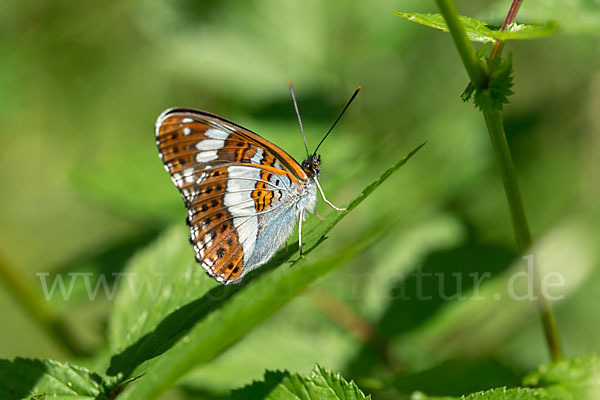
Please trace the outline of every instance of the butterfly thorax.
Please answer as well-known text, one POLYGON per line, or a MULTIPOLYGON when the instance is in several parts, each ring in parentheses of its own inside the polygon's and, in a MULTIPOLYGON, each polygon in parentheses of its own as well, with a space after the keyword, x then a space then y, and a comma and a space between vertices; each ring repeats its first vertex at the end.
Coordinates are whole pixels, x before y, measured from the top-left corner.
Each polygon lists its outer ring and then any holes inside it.
MULTIPOLYGON (((300 211, 303 209, 311 213, 314 213, 317 197, 317 190, 316 183, 312 177, 304 183, 298 191, 295 197, 293 202, 295 203, 296 215, 300 217, 300 211)), ((306 217, 306 213, 304 213, 304 217, 306 217)))
POLYGON ((321 160, 320 155, 313 154, 303 161, 301 166, 302 166, 303 171, 307 174, 309 178, 318 177, 321 167, 321 160))

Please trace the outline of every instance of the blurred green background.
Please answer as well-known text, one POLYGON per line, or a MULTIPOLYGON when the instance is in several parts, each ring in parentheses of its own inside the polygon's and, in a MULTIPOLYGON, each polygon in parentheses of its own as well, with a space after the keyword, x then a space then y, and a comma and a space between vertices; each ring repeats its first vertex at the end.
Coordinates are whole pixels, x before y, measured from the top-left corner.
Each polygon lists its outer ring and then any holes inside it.
MULTIPOLYGON (((99 272, 110 274, 122 270, 128 258, 170 224, 184 224, 185 207, 158 159, 153 132, 155 118, 167 107, 182 106, 203 109, 239 123, 273 141, 301 161, 303 145, 286 82, 293 81, 310 148, 315 146, 358 84, 364 89, 320 151, 323 158, 322 185, 334 204, 344 205, 387 167, 425 140, 429 144, 329 235, 332 246, 360 236, 367 221, 389 215, 398 227, 370 250, 299 297, 208 366, 193 371, 169 397, 217 396, 262 376, 264 369, 284 368, 307 374, 317 362, 357 380, 370 392, 391 378, 400 392, 417 388, 412 373, 433 368, 458 371, 491 370, 498 380, 478 385, 514 384, 520 374, 548 360, 533 302, 509 305, 498 301, 460 302, 436 298, 438 281, 433 278, 424 284, 434 297, 431 301, 399 300, 398 287, 414 294, 414 283, 409 274, 417 268, 432 272, 492 271, 494 285, 518 261, 507 207, 482 115, 458 98, 468 80, 449 35, 394 17, 393 11, 437 12, 433 2, 376 0, 197 1, 190 0, 74 1, 4 1, 0 11, 0 186, 0 253, 42 295, 38 273, 99 272), (385 350, 352 330, 357 319, 370 324, 385 350)), ((527 0, 517 20, 523 22, 559 21, 559 33, 546 39, 508 43, 514 54, 515 92, 505 110, 505 124, 520 180, 531 229, 548 263, 567 277, 566 300, 556 303, 557 321, 567 355, 600 351, 598 314, 600 183, 600 4, 596 1, 548 2, 527 0)), ((0 308, 3 312, 0 357, 68 358, 24 311, 5 286, 0 286, 0 308)), ((79 283, 68 301, 53 297, 49 306, 63 314, 86 345, 102 350, 112 301, 101 294, 91 302, 79 283)), ((457 2, 459 12, 500 25, 511 2, 457 2)), ((458 291, 454 278, 447 278, 448 294, 458 291)), ((330 212, 320 201, 320 213, 330 212)), ((470 290, 466 279, 461 290, 470 290)))

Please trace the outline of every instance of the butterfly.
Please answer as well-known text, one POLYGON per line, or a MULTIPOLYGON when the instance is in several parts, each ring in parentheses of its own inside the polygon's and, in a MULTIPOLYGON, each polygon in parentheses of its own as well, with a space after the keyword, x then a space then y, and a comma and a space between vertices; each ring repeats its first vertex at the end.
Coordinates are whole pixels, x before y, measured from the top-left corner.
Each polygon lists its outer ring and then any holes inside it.
POLYGON ((266 263, 290 236, 297 220, 299 223, 299 247, 302 254, 302 223, 308 212, 314 213, 318 191, 326 203, 336 210, 344 212, 326 199, 318 179, 321 168, 321 158, 317 151, 359 91, 359 87, 313 153, 309 153, 292 85, 288 82, 307 153, 306 159, 300 164, 285 151, 250 130, 218 116, 194 109, 174 108, 164 111, 156 121, 155 132, 159 155, 174 184, 179 190, 187 209, 187 223, 190 228, 190 242, 193 247, 196 259, 211 277, 224 284, 238 283, 249 272, 266 263))

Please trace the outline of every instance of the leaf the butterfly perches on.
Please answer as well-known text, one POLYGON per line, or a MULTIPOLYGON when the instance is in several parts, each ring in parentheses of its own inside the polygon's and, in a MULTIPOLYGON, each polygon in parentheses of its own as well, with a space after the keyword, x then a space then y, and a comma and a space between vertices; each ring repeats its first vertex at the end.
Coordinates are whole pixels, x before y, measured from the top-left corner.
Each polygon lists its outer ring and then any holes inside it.
MULTIPOLYGON (((218 281, 226 284, 239 282, 245 274, 267 262, 292 233, 296 221, 300 221, 299 238, 301 246, 301 227, 307 211, 314 212, 318 190, 326 202, 335 209, 341 211, 326 199, 318 181, 320 169, 320 157, 315 151, 312 155, 307 152, 307 159, 301 164, 280 148, 251 131, 216 115, 192 109, 176 108, 167 110, 160 115, 156 123, 156 141, 161 159, 184 200, 188 213, 187 222, 190 227, 190 240, 195 252, 196 259, 210 275, 218 281)), ((356 95, 357 89, 342 114, 356 95)), ((290 82, 290 89, 296 106, 292 87, 290 82)))

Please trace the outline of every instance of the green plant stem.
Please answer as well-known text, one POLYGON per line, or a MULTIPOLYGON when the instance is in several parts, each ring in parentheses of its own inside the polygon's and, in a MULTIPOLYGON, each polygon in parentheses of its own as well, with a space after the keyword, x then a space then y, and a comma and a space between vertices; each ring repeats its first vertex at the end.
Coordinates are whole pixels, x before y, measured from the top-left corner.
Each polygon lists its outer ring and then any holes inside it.
MULTIPOLYGON (((503 184, 509 207, 514 233, 520 253, 525 256, 531 248, 532 241, 521 197, 518 181, 504 129, 500 111, 483 111, 484 116, 495 155, 496 161, 503 184)), ((560 361, 563 357, 554 316, 549 301, 543 294, 541 290, 541 281, 536 268, 534 268, 533 277, 533 284, 536 294, 541 319, 547 344, 553 361, 560 361)))
MULTIPOLYGON (((500 110, 483 112, 496 160, 503 184, 510 211, 513 228, 518 248, 521 255, 526 255, 531 247, 532 241, 521 197, 517 178, 509 147, 507 142, 500 110)), ((477 88, 486 88, 488 80, 484 69, 467 37, 462 25, 459 20, 457 11, 452 0, 435 0, 445 19, 454 42, 473 85, 477 88), (485 78, 480 77, 483 73, 485 78)), ((562 360, 562 352, 559 340, 555 319, 548 300, 541 292, 541 286, 538 274, 534 267, 534 286, 538 300, 538 306, 546 340, 552 360, 557 361, 562 360)), ((514 20, 520 1, 510 16, 514 20)))
POLYGON ((454 4, 451 0, 435 0, 445 20, 462 61, 473 85, 477 88, 486 88, 488 83, 488 79, 484 68, 468 39, 465 31, 459 19, 458 13, 454 4))
POLYGON ((19 271, 7 262, 5 257, 0 253, 0 280, 4 281, 6 288, 12 293, 14 297, 31 317, 61 349, 71 356, 76 357, 86 357, 89 353, 69 328, 65 321, 53 313, 47 305, 39 296, 39 295, 19 272, 19 271))
POLYGON ((509 147, 506 138, 500 111, 485 111, 483 112, 502 181, 509 206, 515 236, 518 247, 523 255, 531 248, 532 241, 521 197, 516 174, 509 147))

